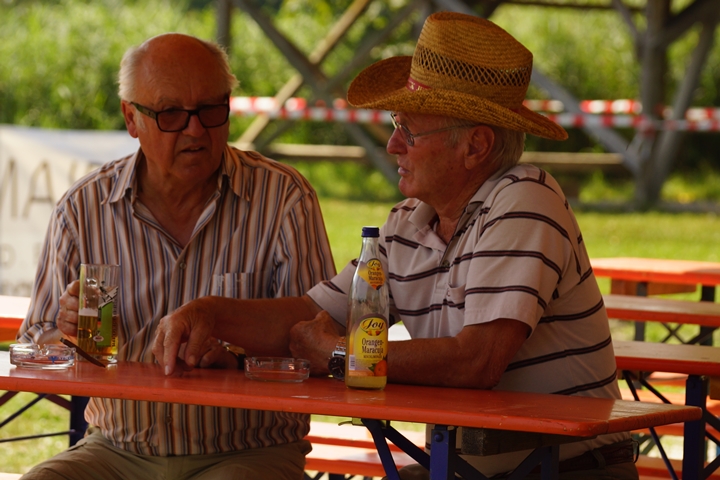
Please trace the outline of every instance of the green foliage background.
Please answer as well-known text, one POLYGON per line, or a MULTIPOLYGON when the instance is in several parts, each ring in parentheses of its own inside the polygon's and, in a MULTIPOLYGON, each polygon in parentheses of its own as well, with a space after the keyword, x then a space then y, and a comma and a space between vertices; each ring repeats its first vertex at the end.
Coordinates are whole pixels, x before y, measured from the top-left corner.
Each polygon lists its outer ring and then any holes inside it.
MULTIPOLYGON (((177 31, 212 40, 216 34, 214 3, 210 0, 0 0, 0 123, 67 129, 124 129, 116 89, 117 68, 125 49, 159 33, 177 31)), ((535 52, 535 64, 580 99, 638 98, 639 73, 630 36, 617 13, 503 5, 491 18, 535 52)), ((720 220, 716 214, 625 214, 577 211, 590 257, 635 256, 719 261, 720 220)), ((358 164, 321 162, 296 164, 318 190, 337 268, 358 254, 360 229, 363 225, 382 224, 399 192, 376 171, 358 164)), ((231 64, 242 85, 236 94, 254 96, 273 95, 295 72, 248 15, 235 11, 232 27, 231 64)), ((694 133, 685 144, 681 169, 688 172, 671 178, 664 191, 664 196, 685 202, 707 199, 720 201, 720 136, 716 133, 694 133)), ((283 32, 304 52, 310 52, 352 0, 265 0, 260 2, 283 32)), ((406 0, 376 1, 321 67, 329 76, 341 71, 354 54, 364 32, 383 29, 386 15, 405 6, 406 0)), ((0 470, 20 472, 66 448, 67 436, 5 444, 0 450, 0 470)), ((29 417, 13 422, 0 432, 0 438, 66 429, 68 413, 44 400, 28 412, 29 417)), ((341 124, 300 122, 281 137, 281 142, 345 144, 351 143, 341 124)), ((717 41, 707 63, 693 104, 697 106, 720 106, 720 45, 717 41)), ((624 200, 632 197, 632 185, 605 178, 598 172, 589 179, 580 196, 585 202, 600 199, 624 200)), ((409 22, 397 30, 389 42, 373 50, 373 59, 413 54, 413 27, 409 22)), ((698 36, 695 29, 671 48, 669 83, 678 84, 698 36)), ((597 148, 582 132, 570 130, 571 138, 564 144, 529 138, 528 149, 540 150, 592 151, 597 148)), ((18 406, 35 395, 23 392, 0 409, 0 418, 4 418, 18 406)), ((251 121, 251 117, 233 117, 231 137, 236 138, 251 121)), ((544 92, 531 88, 528 98, 545 98, 544 92)), ((299 94, 310 98, 311 92, 305 87, 299 94)), ((601 288, 607 292, 609 283, 601 278, 601 288)))
MULTIPOLYGON (((214 0, 0 0, 0 122, 48 128, 79 129, 124 129, 116 88, 117 69, 125 49, 155 35, 175 31, 214 40, 217 32, 214 0)), ((607 99, 638 98, 639 71, 629 30, 615 10, 604 11, 509 5, 499 7, 491 18, 534 51, 535 65, 580 99, 607 99)), ((247 14, 236 9, 232 17, 230 56, 232 68, 241 83, 236 95, 273 96, 296 72, 247 14)), ((677 202, 720 201, 720 136, 719 132, 689 133, 673 175, 664 187, 663 198, 677 202)), ((258 2, 275 24, 302 52, 310 53, 347 8, 352 0, 276 0, 258 2)), ((356 200, 394 201, 400 198, 397 188, 371 167, 349 163, 325 162, 297 166, 308 177, 321 195, 356 200)), ((390 16, 405 6, 407 0, 375 0, 323 63, 321 69, 330 77, 343 70, 353 57, 365 35, 383 29, 390 16)), ((289 143, 348 145, 353 143, 341 123, 298 121, 280 135, 278 141, 289 143)), ((581 200, 586 203, 602 200, 626 201, 634 197, 631 178, 605 178, 600 173, 582 178, 581 200)), ((374 49, 368 62, 395 55, 412 55, 417 28, 425 12, 418 12, 393 32, 391 39, 374 49)), ((694 100, 694 106, 720 106, 720 44, 717 40, 705 67, 694 100)), ((601 149, 579 129, 569 129, 570 139, 562 143, 528 136, 527 149, 542 151, 597 151, 601 149)), ((699 34, 696 27, 672 45, 667 83, 674 88, 680 81, 699 34)), ((252 120, 251 116, 231 117, 231 139, 237 139, 252 120)), ((527 98, 544 99, 548 94, 532 86, 527 98)), ((313 100, 312 90, 305 85, 297 95, 313 100)), ((685 7, 691 0, 675 0, 675 8, 685 7)), ((619 131, 629 140, 635 131, 619 131)), ((268 130, 281 127, 279 122, 272 122, 268 130)), ((351 72, 344 85, 348 84, 355 72, 351 72)))

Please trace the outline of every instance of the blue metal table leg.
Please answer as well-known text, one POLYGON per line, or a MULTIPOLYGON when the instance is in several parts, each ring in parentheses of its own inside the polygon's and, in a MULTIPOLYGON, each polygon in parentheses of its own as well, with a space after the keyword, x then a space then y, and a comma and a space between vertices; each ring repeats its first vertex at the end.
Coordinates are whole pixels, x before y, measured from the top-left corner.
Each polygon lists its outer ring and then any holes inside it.
MULTIPOLYGON (((430 480, 452 480, 456 478, 456 473, 466 480, 489 480, 485 476, 456 453, 456 441, 457 429, 442 425, 436 425, 431 432, 430 456, 410 442, 387 423, 379 420, 367 419, 361 419, 362 424, 366 426, 371 433, 388 480, 400 480, 396 465, 388 446, 387 439, 391 441, 420 464, 428 469, 430 474, 430 480)), ((558 476, 559 454, 559 445, 554 445, 536 448, 508 478, 513 479, 525 478, 539 463, 541 467, 541 480, 557 480, 558 476)))
MULTIPOLYGON (((697 421, 686 422, 684 426, 684 431, 683 474, 683 479, 698 479, 705 478, 700 474, 703 470, 705 453, 704 455, 705 422, 703 418, 697 421)), ((706 407, 706 401, 707 387, 706 382, 699 376, 695 375, 691 375, 687 377, 686 386, 686 405, 699 406, 705 411, 706 407)))
POLYGON ((450 429, 446 426, 436 425, 431 434, 430 478, 432 480, 445 480, 454 478, 455 467, 454 466, 454 460, 456 444, 456 431, 454 428, 450 429))
POLYGON ((79 440, 83 438, 88 426, 87 422, 85 421, 84 414, 85 408, 89 400, 89 397, 78 397, 74 396, 71 397, 70 418, 70 432, 69 445, 74 446, 79 440))
POLYGON ((382 430, 382 421, 370 419, 361 419, 362 423, 367 427, 371 434, 377 450, 388 480, 400 480, 396 465, 393 458, 386 441, 385 436, 382 430))

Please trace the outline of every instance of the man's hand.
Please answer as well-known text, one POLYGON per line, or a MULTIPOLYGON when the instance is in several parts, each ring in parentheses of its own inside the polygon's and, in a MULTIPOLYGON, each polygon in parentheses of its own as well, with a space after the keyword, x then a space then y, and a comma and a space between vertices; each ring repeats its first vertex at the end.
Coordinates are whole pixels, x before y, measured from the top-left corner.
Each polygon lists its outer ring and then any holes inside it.
MULTIPOLYGON (((201 348, 199 356, 199 361, 196 366, 200 368, 226 368, 237 369, 237 361, 235 356, 228 352, 220 340, 213 337, 208 337, 201 348)), ((182 359, 185 355, 187 344, 183 343, 178 352, 178 357, 182 359)), ((188 370, 193 367, 188 366, 183 366, 188 370)))
POLYGON ((290 332, 290 349, 294 357, 310 360, 312 375, 325 375, 329 373, 327 366, 329 360, 341 334, 339 326, 326 311, 321 311, 313 320, 300 322, 293 326, 290 332))
POLYGON ((66 336, 76 338, 77 336, 79 301, 79 291, 80 287, 78 279, 69 284, 59 299, 60 309, 56 321, 58 329, 66 336))
POLYGON ((211 301, 207 301, 210 297, 192 301, 181 307, 173 313, 162 318, 158 325, 152 350, 157 360, 165 369, 165 374, 170 375, 174 372, 176 365, 176 359, 180 358, 188 367, 195 367, 199 360, 209 353, 207 346, 214 327, 215 319, 211 301), (186 344, 181 351, 182 343, 186 344))

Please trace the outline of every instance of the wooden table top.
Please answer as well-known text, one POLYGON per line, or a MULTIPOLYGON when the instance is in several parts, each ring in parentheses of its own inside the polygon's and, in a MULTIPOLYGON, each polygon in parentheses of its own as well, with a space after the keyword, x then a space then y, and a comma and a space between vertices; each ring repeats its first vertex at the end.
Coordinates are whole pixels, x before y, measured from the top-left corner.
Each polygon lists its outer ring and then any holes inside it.
POLYGON ((634 341, 613 341, 617 366, 621 370, 653 371, 694 375, 720 376, 720 349, 712 346, 675 344, 634 341))
POLYGON ((9 364, 9 353, 0 351, 0 388, 5 390, 78 395, 268 410, 402 421, 587 437, 691 420, 700 419, 701 411, 695 407, 655 404, 618 400, 529 393, 414 386, 391 384, 381 391, 366 391, 349 389, 341 382, 328 378, 311 378, 301 383, 275 383, 250 380, 240 371, 197 369, 178 376, 166 377, 158 364, 120 362, 115 366, 103 368, 81 361, 69 369, 55 371, 18 368, 9 364))
POLYGON ((591 258, 591 264, 596 277, 609 277, 620 280, 643 282, 657 282, 714 285, 720 285, 720 263, 712 262, 626 257, 618 257, 614 258, 591 258))

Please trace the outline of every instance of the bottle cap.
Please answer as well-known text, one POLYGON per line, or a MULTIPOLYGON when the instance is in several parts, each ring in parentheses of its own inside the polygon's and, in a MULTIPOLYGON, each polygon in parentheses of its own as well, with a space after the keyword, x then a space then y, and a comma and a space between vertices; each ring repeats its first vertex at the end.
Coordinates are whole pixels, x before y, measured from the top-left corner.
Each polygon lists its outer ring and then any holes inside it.
POLYGON ((362 228, 362 237, 379 237, 379 228, 377 227, 366 226, 362 228))

